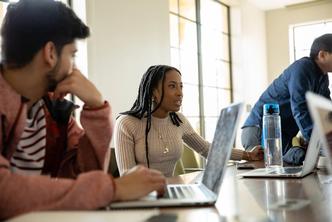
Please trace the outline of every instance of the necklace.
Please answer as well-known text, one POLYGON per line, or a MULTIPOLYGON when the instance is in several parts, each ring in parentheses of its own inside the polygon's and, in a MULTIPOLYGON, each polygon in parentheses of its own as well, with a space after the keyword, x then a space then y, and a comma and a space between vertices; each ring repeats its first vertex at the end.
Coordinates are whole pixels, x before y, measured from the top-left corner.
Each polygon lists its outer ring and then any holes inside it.
POLYGON ((157 130, 156 127, 152 124, 151 124, 153 128, 157 133, 158 135, 158 139, 162 142, 163 146, 163 148, 162 153, 165 154, 169 153, 169 149, 166 141, 164 141, 163 137, 158 128, 157 130))

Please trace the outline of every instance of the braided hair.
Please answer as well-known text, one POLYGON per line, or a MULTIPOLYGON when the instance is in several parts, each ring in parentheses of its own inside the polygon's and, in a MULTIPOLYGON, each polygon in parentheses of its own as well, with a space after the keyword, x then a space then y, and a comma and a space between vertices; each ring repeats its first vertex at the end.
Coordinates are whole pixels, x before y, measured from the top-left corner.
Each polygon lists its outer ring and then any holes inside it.
MULTIPOLYGON (((128 111, 120 113, 120 114, 133 116, 139 119, 146 117, 147 121, 145 131, 145 147, 147 164, 148 168, 150 165, 149 161, 148 148, 148 134, 150 130, 151 126, 151 117, 152 113, 156 111, 160 106, 163 100, 164 96, 164 85, 165 75, 168 71, 175 70, 181 75, 180 71, 173 67, 165 65, 157 65, 153 66, 150 66, 143 76, 141 80, 138 92, 138 96, 131 109, 128 111), (152 109, 153 97, 153 92, 158 86, 161 81, 162 83, 162 89, 161 98, 159 102, 154 109, 152 109)), ((182 122, 178 115, 174 112, 170 112, 169 115, 173 124, 179 127, 182 122)))

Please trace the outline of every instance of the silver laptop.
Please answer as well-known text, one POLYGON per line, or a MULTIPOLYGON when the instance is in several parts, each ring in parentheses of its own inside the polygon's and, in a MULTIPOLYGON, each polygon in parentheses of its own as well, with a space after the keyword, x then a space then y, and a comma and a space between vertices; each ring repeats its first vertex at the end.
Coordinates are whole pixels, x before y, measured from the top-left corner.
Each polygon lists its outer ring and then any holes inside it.
POLYGON ((330 100, 326 98, 310 92, 309 91, 306 95, 307 100, 311 116, 318 130, 318 134, 319 134, 322 145, 323 148, 328 162, 327 167, 330 173, 332 173, 332 104, 331 100, 330 100))
POLYGON ((227 163, 230 157, 231 151, 234 143, 235 137, 243 107, 242 102, 237 104, 234 104, 222 109, 216 127, 213 141, 211 145, 207 159, 207 164, 203 176, 202 182, 197 184, 179 184, 167 185, 166 192, 163 198, 157 198, 155 194, 151 194, 141 199, 135 201, 117 202, 111 204, 109 208, 129 208, 152 207, 181 206, 204 205, 212 205, 216 202, 225 172, 227 167, 227 163))
POLYGON ((320 140, 318 132, 317 127, 314 126, 307 150, 306 154, 305 159, 302 166, 294 167, 269 168, 261 168, 249 171, 245 173, 240 174, 237 176, 244 177, 282 177, 301 178, 313 172, 315 168, 318 159, 320 147, 320 140))

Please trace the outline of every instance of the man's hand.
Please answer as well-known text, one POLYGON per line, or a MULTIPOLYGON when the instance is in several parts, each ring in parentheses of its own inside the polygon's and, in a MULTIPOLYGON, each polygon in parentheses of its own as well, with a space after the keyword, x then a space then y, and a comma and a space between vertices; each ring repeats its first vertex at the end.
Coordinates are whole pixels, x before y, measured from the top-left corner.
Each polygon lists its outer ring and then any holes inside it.
POLYGON ((82 100, 85 104, 87 106, 90 108, 97 108, 103 106, 104 102, 100 92, 97 89, 92 82, 87 79, 79 70, 74 68, 72 73, 69 74, 65 79, 58 83, 58 84, 54 92, 54 95, 56 99, 63 99, 68 93, 72 93, 73 94, 82 100))
POLYGON ((157 191, 159 195, 163 194, 166 184, 166 180, 162 173, 156 170, 151 169, 141 166, 136 166, 125 175, 119 178, 115 179, 116 191, 114 201, 134 200, 142 197, 153 191, 157 191))

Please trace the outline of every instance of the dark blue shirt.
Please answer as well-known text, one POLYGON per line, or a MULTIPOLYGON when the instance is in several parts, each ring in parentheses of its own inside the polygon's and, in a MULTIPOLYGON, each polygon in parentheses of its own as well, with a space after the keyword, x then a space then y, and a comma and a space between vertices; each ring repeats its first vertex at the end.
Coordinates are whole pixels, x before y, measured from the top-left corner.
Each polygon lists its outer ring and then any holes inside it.
POLYGON ((280 108, 281 123, 282 131, 282 138, 283 148, 290 147, 292 138, 298 133, 299 129, 307 142, 310 138, 313 126, 306 102, 305 94, 308 90, 330 99, 330 95, 328 75, 323 73, 314 60, 308 57, 304 57, 296 61, 287 68, 283 72, 277 79, 275 79, 263 93, 253 108, 243 127, 250 126, 255 126, 262 127, 263 105, 266 103, 278 103, 280 108))

